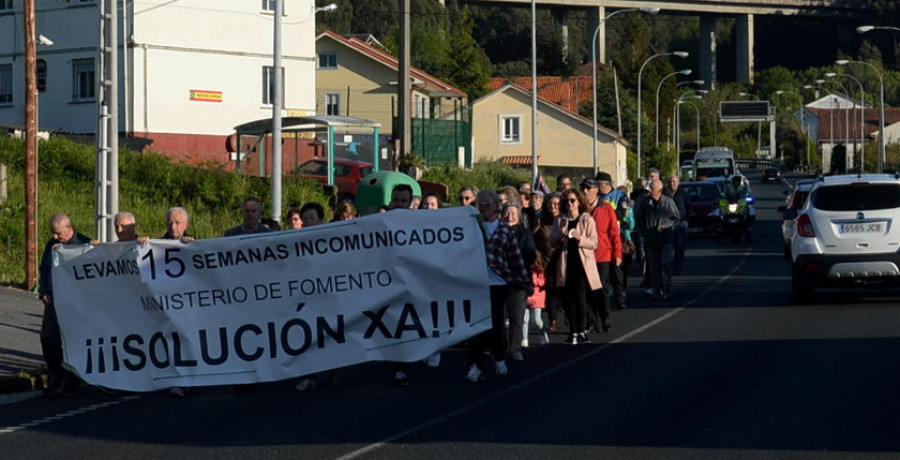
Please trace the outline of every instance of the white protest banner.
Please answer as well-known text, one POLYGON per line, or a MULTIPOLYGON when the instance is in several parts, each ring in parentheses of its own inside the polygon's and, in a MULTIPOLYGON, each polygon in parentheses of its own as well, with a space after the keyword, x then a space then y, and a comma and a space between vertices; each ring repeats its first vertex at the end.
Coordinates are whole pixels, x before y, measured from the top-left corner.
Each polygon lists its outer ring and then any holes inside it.
POLYGON ((115 243, 89 247, 66 247, 58 249, 52 276, 67 365, 89 384, 132 391, 146 391, 176 386, 196 386, 274 381, 373 360, 415 361, 490 328, 490 302, 482 233, 470 207, 431 211, 396 211, 299 230, 195 241, 189 244, 157 239, 145 244, 115 243))

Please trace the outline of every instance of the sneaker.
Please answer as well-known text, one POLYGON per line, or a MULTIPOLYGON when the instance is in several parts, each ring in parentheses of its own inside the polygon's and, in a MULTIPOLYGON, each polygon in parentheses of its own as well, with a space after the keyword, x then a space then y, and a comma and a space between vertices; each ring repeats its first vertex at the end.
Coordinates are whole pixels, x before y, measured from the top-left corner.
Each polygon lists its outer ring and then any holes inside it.
POLYGON ((577 339, 579 344, 587 344, 591 343, 591 339, 589 337, 586 332, 579 333, 577 339))
POLYGON ((654 288, 651 287, 645 290, 645 294, 648 296, 653 297, 656 295, 656 292, 654 288))
POLYGON ((404 387, 409 385, 409 381, 408 377, 406 373, 402 371, 396 371, 394 378, 394 384, 397 386, 404 387))
POLYGON ((169 392, 169 396, 173 398, 177 398, 179 399, 184 398, 186 393, 184 388, 175 386, 177 387, 172 387, 169 392))
POLYGON ((555 331, 557 328, 557 322, 556 320, 552 320, 550 324, 549 329, 551 331, 555 331))
POLYGON ((511 360, 519 362, 524 361, 524 357, 522 352, 514 352, 512 353, 511 354, 511 360))
POLYGON ((298 384, 295 386, 295 390, 301 392, 309 390, 314 390, 317 386, 315 380, 305 378, 300 380, 298 384))
POLYGON ((547 332, 545 331, 541 333, 541 335, 540 344, 543 346, 549 344, 549 337, 547 332))
POLYGON ((439 367, 441 359, 441 352, 437 352, 427 357, 426 362, 427 367, 431 368, 435 368, 439 367))
POLYGON ((564 343, 571 345, 577 345, 578 343, 578 338, 577 334, 572 333, 565 339, 564 343))
POLYGON ((473 383, 483 380, 483 374, 476 364, 472 364, 469 369, 466 376, 466 380, 473 383))
POLYGON ((506 365, 505 360, 501 360, 499 361, 495 361, 495 367, 496 375, 500 377, 506 377, 508 374, 508 369, 506 365))

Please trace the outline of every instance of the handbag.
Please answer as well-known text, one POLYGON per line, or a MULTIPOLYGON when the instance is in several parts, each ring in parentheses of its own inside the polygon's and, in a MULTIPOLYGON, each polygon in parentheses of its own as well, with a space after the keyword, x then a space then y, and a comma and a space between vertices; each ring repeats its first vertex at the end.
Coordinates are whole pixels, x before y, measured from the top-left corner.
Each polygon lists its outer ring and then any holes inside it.
POLYGON ((623 255, 632 255, 635 251, 636 248, 634 243, 632 241, 628 240, 623 240, 622 245, 622 251, 623 255))

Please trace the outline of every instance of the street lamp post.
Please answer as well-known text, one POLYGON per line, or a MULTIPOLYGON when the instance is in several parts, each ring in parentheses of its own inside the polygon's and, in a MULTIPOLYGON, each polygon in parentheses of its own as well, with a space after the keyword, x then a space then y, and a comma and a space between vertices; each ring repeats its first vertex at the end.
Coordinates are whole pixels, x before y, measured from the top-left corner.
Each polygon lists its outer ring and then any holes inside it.
MULTIPOLYGON (((680 137, 681 133, 680 110, 680 106, 682 103, 689 102, 682 99, 689 94, 692 98, 699 99, 703 97, 692 91, 688 91, 681 94, 677 99, 673 108, 674 130, 674 134, 676 154, 676 168, 680 171, 681 164, 680 157, 680 137)), ((697 116, 698 118, 698 145, 699 143, 699 108, 697 116)))
MULTIPOLYGON (((761 149, 761 122, 758 122, 757 146, 757 150, 756 153, 758 157, 761 149)), ((761 99, 757 96, 746 92, 740 92, 739 94, 740 96, 749 97, 757 101, 761 99)), ((771 152, 773 156, 774 156, 774 152, 771 152)))
POLYGON ((658 85, 656 93, 656 105, 655 128, 655 146, 658 147, 659 145, 659 101, 660 91, 663 84, 667 79, 671 77, 679 74, 684 75, 690 75, 692 71, 689 69, 684 69, 677 71, 673 72, 666 75, 661 79, 658 85))
POLYGON ((593 169, 595 176, 599 171, 598 145, 598 130, 597 126, 598 122, 597 93, 597 45, 599 32, 606 20, 620 13, 639 11, 654 15, 659 12, 659 8, 643 7, 645 8, 629 8, 616 11, 601 19, 593 34, 592 43, 592 85, 593 91, 592 95, 593 103, 593 141, 592 145, 593 161, 593 169))
MULTIPOLYGON (((801 132, 806 139, 807 165, 809 162, 809 139, 808 122, 806 119, 803 101, 803 95, 797 91, 785 90, 779 90, 774 93, 781 96, 786 93, 790 93, 795 94, 800 98, 800 105, 798 109, 800 113, 801 132)), ((788 110, 790 107, 788 104, 788 110)))
MULTIPOLYGON (((865 93, 862 85, 860 81, 851 74, 830 72, 825 74, 828 78, 839 76, 848 78, 856 82, 860 89, 861 110, 860 111, 860 151, 861 155, 860 162, 860 172, 863 172, 864 162, 864 124, 865 102, 865 93)), ((854 99, 854 110, 856 104, 854 99)))
POLYGON ((641 96, 642 84, 641 86, 642 73, 646 65, 653 59, 664 56, 676 56, 682 58, 689 56, 689 53, 684 51, 674 51, 676 52, 661 53, 651 56, 643 62, 639 70, 637 85, 637 141, 637 161, 636 170, 639 177, 641 174, 641 166, 642 152, 641 148, 642 144, 642 109, 641 96))
MULTIPOLYGON (((271 183, 272 205, 272 219, 277 222, 281 222, 282 192, 282 126, 283 94, 282 51, 282 20, 284 9, 284 0, 275 0, 273 38, 272 114, 272 179, 271 183)), ((322 7, 313 8, 310 14, 311 19, 316 13, 326 11, 333 11, 337 9, 337 4, 333 3, 322 7)))
POLYGON ((886 146, 884 104, 884 80, 881 72, 873 65, 865 61, 838 60, 834 63, 841 66, 844 66, 850 63, 859 63, 867 65, 875 72, 879 79, 880 85, 880 98, 879 102, 880 108, 879 133, 880 140, 879 147, 878 170, 879 173, 883 172, 886 159, 886 146))

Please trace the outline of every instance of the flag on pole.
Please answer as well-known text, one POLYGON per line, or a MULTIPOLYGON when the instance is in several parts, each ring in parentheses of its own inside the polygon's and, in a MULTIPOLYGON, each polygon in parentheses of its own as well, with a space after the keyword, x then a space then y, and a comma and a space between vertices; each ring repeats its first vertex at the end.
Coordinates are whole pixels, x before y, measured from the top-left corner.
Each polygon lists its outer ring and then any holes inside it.
POLYGON ((539 175, 533 187, 534 190, 538 190, 542 192, 546 195, 550 195, 551 191, 548 185, 544 179, 542 175, 539 175))

